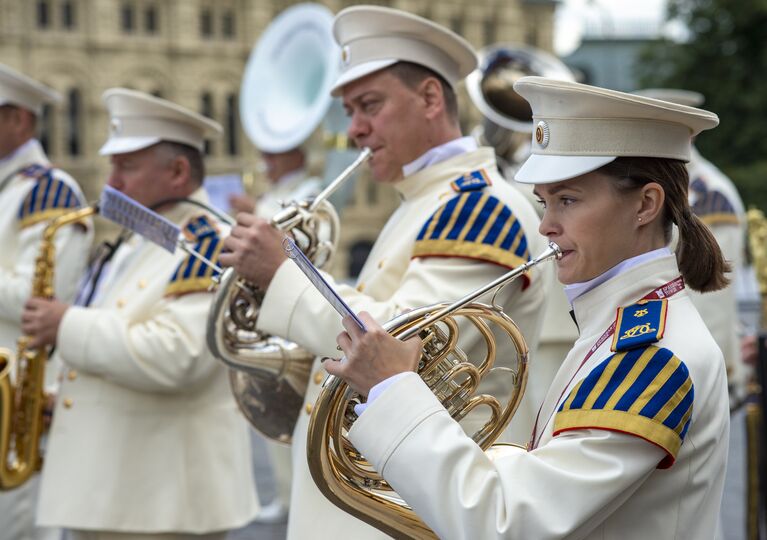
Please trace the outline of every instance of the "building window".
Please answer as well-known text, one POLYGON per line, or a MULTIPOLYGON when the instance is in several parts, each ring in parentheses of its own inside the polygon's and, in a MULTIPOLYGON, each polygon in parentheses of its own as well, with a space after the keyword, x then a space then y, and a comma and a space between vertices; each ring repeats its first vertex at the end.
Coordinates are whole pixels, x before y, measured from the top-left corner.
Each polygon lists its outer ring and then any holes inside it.
POLYGON ((203 37, 211 37, 213 33, 213 20, 211 11, 208 9, 203 9, 200 15, 200 35, 203 37))
POLYGON ((128 33, 134 31, 134 6, 128 3, 123 3, 121 9, 121 27, 124 32, 128 33))
POLYGON ((42 112, 40 119, 39 134, 40 132, 39 140, 47 156, 53 156, 52 138, 53 128, 52 115, 53 113, 51 104, 43 104, 42 112))
POLYGON ((158 98, 163 98, 162 92, 160 89, 156 89, 152 91, 151 90, 151 95, 152 95, 158 98))
MULTIPOLYGON (((204 92, 201 96, 201 114, 209 118, 213 118, 213 100, 212 96, 210 92, 204 92)), ((212 143, 208 140, 205 141, 204 151, 205 155, 209 155, 213 153, 213 147, 212 143)))
POLYGON ((238 111, 237 98, 235 94, 229 94, 226 99, 226 137, 227 151, 230 156, 236 156, 238 153, 238 128, 237 117, 238 111))
POLYGON ((233 38, 235 35, 235 22, 234 17, 232 12, 227 10, 224 13, 222 17, 222 33, 224 37, 229 38, 233 38))
POLYGON ((38 0, 36 13, 37 19, 37 24, 38 28, 48 28, 50 24, 49 11, 49 2, 46 0, 38 0))
POLYGON ((498 28, 496 19, 492 18, 489 18, 484 21, 484 40, 485 44, 495 44, 497 37, 497 28, 498 28))
POLYGON ((62 24, 63 28, 69 30, 76 28, 76 15, 75 6, 72 1, 67 0, 61 4, 62 24))
POLYGON ((144 15, 144 23, 145 31, 150 34, 153 34, 157 33, 157 26, 158 28, 157 19, 157 11, 154 6, 150 6, 145 9, 144 15))
POLYGON ((67 142, 68 152, 70 156, 76 156, 80 155, 81 151, 80 139, 81 135, 81 124, 80 120, 81 112, 81 98, 79 90, 75 89, 71 89, 68 94, 68 111, 67 134, 67 142))
POLYGON ((464 18, 461 14, 457 14, 450 18, 450 27, 455 34, 463 35, 464 18))

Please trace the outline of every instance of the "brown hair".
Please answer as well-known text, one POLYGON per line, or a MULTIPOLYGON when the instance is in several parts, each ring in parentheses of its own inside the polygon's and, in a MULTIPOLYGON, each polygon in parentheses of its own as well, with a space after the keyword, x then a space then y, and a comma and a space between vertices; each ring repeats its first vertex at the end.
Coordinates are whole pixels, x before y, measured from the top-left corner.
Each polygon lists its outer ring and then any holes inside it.
POLYGON ((442 76, 430 69, 415 63, 404 61, 399 61, 389 68, 392 74, 394 75, 409 88, 413 91, 421 82, 430 77, 434 77, 439 81, 441 86, 447 114, 452 121, 458 122, 458 107, 456 94, 451 86, 442 76))
POLYGON ((724 273, 730 271, 730 265, 725 259, 713 235, 706 225, 693 213, 688 200, 689 176, 684 163, 678 160, 646 157, 620 157, 599 169, 601 173, 617 178, 616 187, 619 192, 631 191, 651 182, 659 184, 665 192, 665 199, 662 219, 667 243, 671 240, 672 223, 678 225, 679 239, 675 252, 682 275, 687 285, 694 290, 702 292, 716 291, 723 288, 730 282, 724 273))

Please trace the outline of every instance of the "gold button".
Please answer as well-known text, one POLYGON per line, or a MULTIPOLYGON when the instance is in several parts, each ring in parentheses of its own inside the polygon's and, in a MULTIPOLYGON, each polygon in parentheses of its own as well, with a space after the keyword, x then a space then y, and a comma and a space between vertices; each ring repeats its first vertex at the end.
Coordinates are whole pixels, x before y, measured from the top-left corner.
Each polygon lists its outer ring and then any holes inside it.
POLYGON ((378 268, 380 269, 383 268, 385 261, 386 260, 380 260, 378 264, 378 268))
POLYGON ((311 403, 307 403, 309 404, 306 404, 305 409, 306 414, 309 415, 311 414, 313 409, 313 405, 311 403))
POLYGON ((74 370, 69 370, 69 373, 68 371, 67 376, 68 380, 73 381, 77 378, 77 372, 74 370))
POLYGON ((141 279, 138 283, 138 287, 141 289, 143 289, 147 286, 147 282, 145 279, 141 279))
POLYGON ((314 380, 315 384, 319 384, 318 385, 322 383, 325 377, 324 378, 324 373, 321 371, 317 371, 314 376, 314 380))
POLYGON ((73 405, 73 400, 69 398, 65 398, 63 401, 63 403, 64 407, 68 409, 72 407, 73 405))
POLYGON ((126 303, 125 299, 118 299, 116 303, 117 307, 120 308, 124 307, 126 303))
POLYGON ((363 283, 359 283, 356 288, 357 291, 359 292, 363 292, 365 287, 365 284, 363 283))

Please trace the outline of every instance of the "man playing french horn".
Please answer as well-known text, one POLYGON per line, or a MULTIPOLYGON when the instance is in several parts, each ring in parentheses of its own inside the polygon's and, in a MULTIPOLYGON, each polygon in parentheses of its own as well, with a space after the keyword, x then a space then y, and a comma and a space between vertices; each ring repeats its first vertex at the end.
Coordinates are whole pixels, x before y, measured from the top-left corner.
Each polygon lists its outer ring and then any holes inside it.
MULTIPOLYGON (((332 92, 341 97, 351 121, 349 135, 359 147, 369 147, 373 153, 369 163, 376 181, 391 184, 399 193, 402 201, 374 245, 355 287, 333 284, 354 311, 366 310, 382 322, 408 309, 458 297, 489 282, 541 251, 546 243, 537 232, 539 221, 529 202, 498 175, 493 149, 479 148, 471 138, 461 136, 454 86, 476 67, 476 53, 463 38, 423 18, 384 7, 356 6, 344 10, 335 17, 334 36, 343 49, 343 71, 332 92)), ((265 292, 258 323, 259 330, 294 341, 320 357, 336 354, 335 336, 341 328, 339 317, 282 251, 282 234, 263 220, 241 213, 219 260, 265 292)), ((325 372, 319 359, 315 361, 301 414, 293 435, 294 480, 288 530, 288 538, 363 538, 380 536, 381 532, 333 507, 320 493, 310 478, 306 455, 306 427, 325 372)), ((533 351, 539 335, 544 297, 541 270, 536 269, 502 291, 496 301, 515 318, 533 351)), ((500 342, 497 356, 501 362, 516 356, 500 342)), ((477 336, 463 338, 467 353, 479 345, 477 336)), ((504 395, 506 381, 498 380, 498 387, 483 390, 504 395)))

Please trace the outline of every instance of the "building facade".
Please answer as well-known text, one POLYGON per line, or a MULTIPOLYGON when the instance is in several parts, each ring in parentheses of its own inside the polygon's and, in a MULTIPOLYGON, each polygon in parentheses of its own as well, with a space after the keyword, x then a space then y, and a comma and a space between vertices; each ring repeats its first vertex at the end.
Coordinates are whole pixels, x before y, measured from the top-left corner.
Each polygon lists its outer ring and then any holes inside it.
MULTIPOLYGON (((238 98, 243 70, 254 43, 276 14, 297 2, 289 0, 0 0, 0 61, 58 90, 65 97, 64 102, 45 111, 42 121, 43 142, 53 162, 77 177, 90 199, 96 199, 108 176, 109 161, 98 155, 98 149, 106 138, 108 121, 100 96, 107 88, 121 86, 145 91, 171 100, 218 120, 225 128, 224 137, 208 146, 207 168, 210 175, 258 170, 258 154, 240 127, 238 98)), ((555 0, 377 0, 370 3, 398 8, 425 16, 462 34, 476 47, 500 41, 527 43, 551 51, 553 44, 553 15, 555 0)), ((334 270, 337 275, 346 275, 375 237, 397 201, 392 190, 361 178, 342 213, 343 235, 334 270)), ((469 128, 480 119, 463 95, 464 127, 469 128)), ((319 143, 310 148, 311 164, 321 163, 324 150, 319 143)), ((356 2, 327 0, 320 2, 335 12, 356 2)), ((266 189, 263 180, 258 178, 253 189, 257 193, 266 189)))

